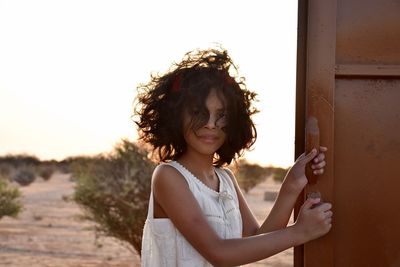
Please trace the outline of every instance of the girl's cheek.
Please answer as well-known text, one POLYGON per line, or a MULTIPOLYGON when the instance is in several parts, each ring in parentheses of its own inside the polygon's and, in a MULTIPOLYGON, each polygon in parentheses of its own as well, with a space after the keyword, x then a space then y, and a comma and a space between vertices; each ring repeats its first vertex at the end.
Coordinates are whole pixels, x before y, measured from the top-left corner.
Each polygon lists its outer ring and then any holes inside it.
POLYGON ((227 125, 227 121, 225 117, 221 118, 216 122, 217 127, 221 128, 221 129, 226 127, 227 125))

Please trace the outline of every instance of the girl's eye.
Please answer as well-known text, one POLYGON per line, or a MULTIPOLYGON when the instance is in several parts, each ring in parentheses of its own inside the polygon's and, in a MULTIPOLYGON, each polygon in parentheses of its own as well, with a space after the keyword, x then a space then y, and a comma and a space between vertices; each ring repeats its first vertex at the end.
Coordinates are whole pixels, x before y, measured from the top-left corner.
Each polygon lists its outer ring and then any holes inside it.
POLYGON ((200 115, 200 114, 202 115, 207 112, 203 110, 205 109, 198 108, 194 108, 192 111, 192 114, 195 115, 200 115))
POLYGON ((217 116, 216 124, 217 126, 223 128, 221 127, 225 127, 227 123, 226 114, 227 113, 219 113, 217 116))
POLYGON ((209 115, 208 111, 200 108, 194 108, 193 110, 192 108, 191 114, 192 120, 195 126, 193 127, 198 128, 206 124, 209 117, 209 115))
POLYGON ((218 119, 225 117, 227 115, 224 113, 219 113, 217 117, 218 117, 218 119))

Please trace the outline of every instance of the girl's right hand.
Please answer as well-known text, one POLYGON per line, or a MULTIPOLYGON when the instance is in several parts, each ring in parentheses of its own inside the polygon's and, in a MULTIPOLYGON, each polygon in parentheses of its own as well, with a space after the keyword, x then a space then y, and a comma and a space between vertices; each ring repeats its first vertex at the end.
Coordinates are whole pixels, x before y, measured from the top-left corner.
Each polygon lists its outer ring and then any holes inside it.
POLYGON ((333 212, 331 211, 332 205, 329 203, 320 203, 320 198, 308 198, 302 206, 299 213, 298 217, 294 225, 300 235, 304 238, 305 242, 315 239, 319 237, 328 233, 332 226, 332 218, 333 212))

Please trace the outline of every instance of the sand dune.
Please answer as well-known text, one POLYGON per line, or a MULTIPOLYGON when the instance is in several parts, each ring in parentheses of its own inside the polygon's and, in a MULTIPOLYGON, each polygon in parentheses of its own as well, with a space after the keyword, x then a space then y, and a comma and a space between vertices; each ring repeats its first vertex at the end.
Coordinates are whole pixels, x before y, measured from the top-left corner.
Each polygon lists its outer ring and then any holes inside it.
MULTIPOLYGON (((29 186, 21 188, 23 196, 24 210, 17 219, 6 217, 0 220, 0 266, 31 267, 92 267, 96 266, 113 267, 132 267, 140 265, 139 257, 129 247, 114 239, 102 237, 96 240, 92 223, 80 219, 82 212, 74 202, 62 200, 73 193, 73 184, 70 180, 68 175, 56 174, 47 182, 38 179, 29 186)), ((270 210, 272 206, 272 201, 264 201, 264 191, 276 192, 280 186, 269 179, 267 181, 252 189, 249 193, 245 195, 258 220, 261 221, 270 210)), ((290 249, 266 260, 247 265, 247 267, 265 266, 284 267, 292 266, 292 250, 290 249)))

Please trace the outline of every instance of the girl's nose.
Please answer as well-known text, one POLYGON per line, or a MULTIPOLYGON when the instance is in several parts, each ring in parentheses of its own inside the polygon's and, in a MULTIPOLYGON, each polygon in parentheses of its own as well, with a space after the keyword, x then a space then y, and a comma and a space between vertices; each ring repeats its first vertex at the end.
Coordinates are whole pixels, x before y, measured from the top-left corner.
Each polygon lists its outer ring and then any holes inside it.
POLYGON ((211 129, 215 129, 217 126, 216 127, 217 119, 215 116, 211 115, 210 114, 207 122, 205 125, 205 127, 211 129))

